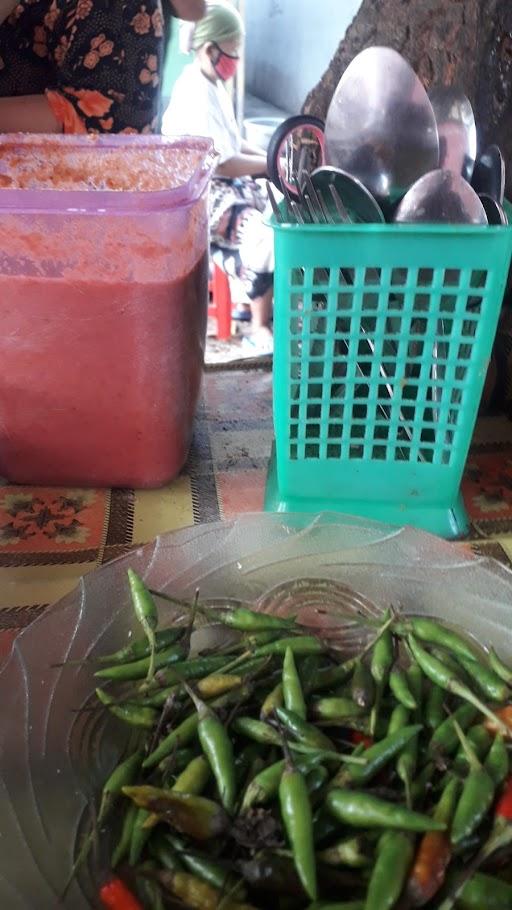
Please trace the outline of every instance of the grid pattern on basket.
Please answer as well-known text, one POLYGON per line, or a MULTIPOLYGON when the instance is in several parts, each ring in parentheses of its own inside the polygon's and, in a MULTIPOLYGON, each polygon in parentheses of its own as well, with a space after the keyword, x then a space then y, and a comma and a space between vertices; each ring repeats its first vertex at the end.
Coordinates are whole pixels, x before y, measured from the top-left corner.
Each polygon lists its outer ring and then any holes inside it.
POLYGON ((296 268, 288 273, 289 325, 289 456, 291 460, 320 459, 403 461, 450 465, 462 444, 460 412, 468 401, 474 369, 471 356, 478 341, 482 317, 490 292, 490 274, 487 270, 420 268, 347 268, 296 268))

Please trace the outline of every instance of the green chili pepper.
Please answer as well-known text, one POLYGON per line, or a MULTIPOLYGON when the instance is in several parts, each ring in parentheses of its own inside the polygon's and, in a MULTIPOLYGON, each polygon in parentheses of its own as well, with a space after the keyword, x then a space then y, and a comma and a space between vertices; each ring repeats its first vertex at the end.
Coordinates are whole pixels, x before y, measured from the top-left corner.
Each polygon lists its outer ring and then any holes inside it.
MULTIPOLYGON (((116 665, 99 670, 95 673, 95 677, 102 679, 107 679, 117 681, 129 681, 141 679, 148 676, 152 656, 135 661, 116 665)), ((155 654, 153 660, 153 671, 162 669, 183 660, 188 651, 179 644, 175 644, 155 654)))
POLYGON ((431 619, 423 617, 412 617, 403 622, 395 623, 394 628, 395 633, 407 637, 412 632, 413 636, 433 645, 438 645, 456 655, 471 659, 478 659, 478 651, 464 638, 446 626, 431 619))
POLYGON ((143 581, 131 567, 128 571, 128 577, 133 605, 135 614, 144 631, 150 647, 150 654, 148 672, 148 679, 152 678, 154 674, 154 663, 156 642, 155 641, 155 634, 158 624, 158 612, 152 596, 145 585, 143 581))
MULTIPOLYGON (((246 790, 242 801, 241 812, 245 812, 257 804, 263 805, 267 803, 275 797, 278 793, 280 781, 286 764, 284 759, 265 768, 251 780, 246 790)), ((302 774, 306 774, 313 768, 320 764, 321 759, 316 756, 311 756, 296 762, 296 767, 302 774)))
POLYGON ((500 734, 496 734, 485 762, 485 769, 491 777, 496 788, 503 784, 509 773, 509 758, 507 749, 503 738, 500 734))
POLYGON ((319 655, 309 655, 299 661, 298 669, 302 690, 305 695, 309 695, 311 690, 310 687, 313 685, 321 666, 321 661, 323 661, 323 656, 319 655))
POLYGON ((213 656, 196 658, 185 662, 178 663, 168 669, 157 671, 152 687, 159 693, 159 688, 173 686, 185 680, 191 680, 204 677, 212 673, 214 673, 226 667, 227 663, 225 656, 211 655, 213 656))
POLYGON ((365 910, 391 910, 395 905, 403 889, 414 854, 412 839, 399 831, 389 831, 382 835, 379 841, 376 861, 373 868, 368 888, 365 906, 365 910))
POLYGON ((376 695, 374 705, 372 709, 370 721, 370 732, 374 736, 379 716, 380 706, 383 694, 388 681, 390 671, 393 664, 394 657, 393 650, 393 638, 390 630, 388 628, 379 638, 374 647, 370 665, 371 673, 376 685, 376 695))
POLYGON ((176 780, 172 788, 174 792, 188 793, 196 795, 200 795, 205 788, 210 778, 210 766, 208 760, 203 754, 192 759, 176 780))
POLYGON ((370 864, 370 858, 369 858, 366 845, 360 836, 346 838, 325 849, 317 854, 318 859, 328 865, 344 865, 353 868, 362 868, 370 864))
POLYGON ((122 791, 139 806, 154 814, 171 825, 175 830, 187 835, 198 841, 208 840, 218 836, 226 831, 230 823, 229 818, 222 808, 216 803, 201 796, 179 793, 147 785, 135 787, 126 787, 122 791))
POLYGON ((494 781, 486 769, 482 767, 471 745, 458 724, 455 720, 456 730, 466 754, 470 770, 464 782, 462 792, 456 808, 451 829, 451 842, 455 845, 459 845, 476 831, 485 817, 494 799, 495 791, 494 781))
POLYGON ((282 746, 282 738, 276 729, 265 722, 245 716, 239 716, 233 722, 232 727, 233 731, 239 734, 262 744, 282 746))
POLYGON ((349 782, 354 785, 361 785, 366 783, 376 776, 392 759, 400 753, 411 739, 417 736, 422 729, 421 725, 411 725, 401 729, 366 749, 360 756, 365 760, 365 764, 341 769, 331 782, 331 787, 344 786, 349 782))
POLYGON ((323 788, 328 779, 329 775, 326 769, 322 766, 318 765, 311 770, 307 775, 306 780, 307 788, 310 799, 323 788))
POLYGON ((488 657, 489 659, 489 664, 494 673, 502 679, 507 685, 512 686, 512 669, 499 658, 495 650, 491 646, 488 657))
MULTIPOLYGON (((483 759, 488 752, 490 748, 493 738, 482 724, 470 727, 466 734, 467 739, 478 759, 483 759)), ((464 774, 470 765, 464 749, 461 745, 453 762, 453 769, 458 773, 464 774)))
POLYGON ((396 699, 409 710, 415 710, 417 707, 417 703, 410 689, 406 675, 399 667, 394 667, 389 676, 389 686, 396 699))
POLYGON ((279 787, 279 798, 282 818, 284 827, 293 852, 293 856, 296 869, 303 886, 308 896, 315 901, 317 897, 317 884, 313 834, 313 820, 306 782, 302 773, 291 766, 287 765, 282 775, 279 787))
POLYGON ((287 646, 283 662, 282 679, 283 696, 285 707, 289 710, 294 712, 304 720, 306 719, 307 711, 301 684, 294 658, 293 651, 287 646))
POLYGON ((425 707, 425 724, 432 730, 436 731, 444 721, 446 717, 444 709, 445 691, 436 685, 432 685, 428 694, 425 707))
POLYGON ((400 829, 419 832, 428 831, 445 831, 446 825, 420 813, 408 809, 402 806, 385 801, 367 793, 350 790, 334 789, 328 793, 326 800, 326 807, 333 816, 344 824, 354 827, 400 829))
POLYGON ((252 780, 255 775, 253 772, 255 760, 260 757, 261 751, 258 744, 252 742, 243 748, 238 750, 235 756, 235 768, 237 779, 238 787, 242 789, 247 785, 248 780, 252 780))
POLYGON ((194 713, 181 722, 159 745, 144 761, 142 767, 145 769, 149 769, 159 764, 165 758, 176 748, 186 746, 197 734, 199 719, 198 715, 194 713))
POLYGON ((398 732, 408 725, 409 721, 409 713, 405 707, 401 704, 398 704, 393 710, 389 722, 387 732, 388 737, 398 732))
POLYGON ((285 708, 277 708, 276 714, 279 720, 286 728, 299 742, 321 750, 336 751, 333 742, 323 733, 313 725, 305 721, 293 712, 285 708))
MULTIPOLYGON (((139 876, 137 878, 137 892, 139 896, 144 903, 144 907, 148 910, 165 910, 163 898, 161 890, 158 884, 150 878, 139 876)), ((147 876, 153 871, 149 866, 149 864, 145 864, 144 872, 147 876)))
POLYGON ((404 785, 406 798, 407 808, 412 809, 412 796, 411 792, 412 784, 417 764, 418 742, 418 736, 413 736, 398 755, 396 766, 398 776, 404 785))
POLYGON ((216 698, 241 686, 243 682, 242 676, 237 674, 212 674, 200 680, 196 683, 196 691, 202 698, 207 699, 216 698))
POLYGON ((466 883, 457 899, 456 906, 459 910, 493 910, 510 910, 512 906, 512 886, 504 881, 489 875, 481 873, 475 873, 470 880, 466 883))
POLYGON ((167 836, 162 835, 158 835, 151 838, 149 845, 149 851, 151 855, 159 864, 164 869, 172 872, 183 871, 183 864, 177 852, 170 842, 167 836))
POLYGON ((319 639, 313 636, 298 636, 296 637, 285 637, 257 648, 254 652, 254 657, 260 657, 268 655, 285 655, 287 647, 291 649, 294 655, 301 656, 306 656, 310 654, 318 654, 325 651, 325 646, 319 639))
POLYGON ((379 685, 387 682, 390 670, 393 664, 394 655, 393 652, 393 638, 389 627, 378 639, 373 648, 370 667, 372 676, 375 682, 379 685))
POLYGON ((461 664, 457 658, 449 652, 442 648, 429 646, 428 650, 430 654, 441 662, 445 668, 449 670, 462 681, 467 684, 468 680, 467 676, 461 664))
POLYGON ((236 881, 222 865, 207 857, 192 852, 177 836, 167 835, 166 839, 176 852, 183 865, 187 870, 213 886, 223 892, 229 892, 230 899, 237 900, 243 899, 246 893, 243 883, 236 881))
POLYGON ((295 626, 295 618, 286 618, 275 616, 260 612, 256 612, 244 607, 239 607, 232 610, 218 611, 219 617, 224 624, 238 631, 245 632, 255 632, 271 630, 289 630, 295 626))
POLYGON ((127 856, 130 846, 132 838, 132 834, 136 818, 139 811, 134 803, 130 803, 126 806, 120 838, 113 852, 111 862, 112 869, 115 869, 123 859, 127 856))
POLYGON ((165 776, 173 775, 175 776, 183 771, 187 766, 197 755, 197 749, 191 748, 176 748, 168 758, 161 762, 160 769, 165 776))
POLYGON ((260 713, 260 719, 264 720, 273 715, 277 707, 282 707, 284 700, 282 683, 279 682, 266 697, 262 705, 260 713))
POLYGON ((362 660, 358 660, 353 675, 351 687, 351 695, 355 704, 365 709, 371 708, 374 702, 375 696, 375 685, 369 666, 362 660))
POLYGON ((198 736, 204 753, 208 761, 216 781, 222 805, 226 811, 231 813, 234 808, 236 797, 236 777, 234 755, 231 740, 224 726, 211 708, 186 686, 188 692, 196 708, 199 719, 198 730, 198 736))
MULTIPOLYGON (((97 663, 109 665, 112 664, 132 662, 149 656, 151 648, 149 643, 147 639, 134 641, 115 652, 95 658, 97 663)), ((157 631, 155 634, 155 651, 160 652, 176 642, 179 637, 183 634, 184 626, 178 626, 157 631)))
POLYGON ((352 673, 355 663, 354 661, 349 661, 344 664, 340 664, 322 668, 319 670, 315 679, 311 681, 308 692, 313 693, 331 688, 337 685, 341 685, 349 679, 352 673))
POLYGON ((435 772, 435 766, 433 762, 428 762, 414 780, 411 786, 411 799, 413 806, 424 799, 435 772))
POLYGON ((313 710, 316 717, 323 720, 334 720, 341 723, 346 718, 356 717, 364 715, 365 710, 349 698, 339 697, 328 697, 320 699, 314 703, 313 710))
POLYGON ((97 824, 101 825, 104 821, 119 795, 121 794, 124 786, 131 784, 136 777, 140 769, 143 755, 141 751, 137 751, 117 765, 111 773, 103 787, 100 805, 97 817, 97 824))
POLYGON ((414 697, 419 709, 421 705, 423 697, 423 690, 425 679, 420 667, 414 663, 407 668, 406 673, 409 688, 414 697))
POLYGON ((129 865, 133 867, 139 862, 143 850, 151 835, 151 828, 144 827, 145 823, 150 817, 151 813, 143 808, 139 808, 133 825, 129 851, 129 865))
POLYGON ((486 716, 493 721, 500 732, 507 734, 507 727, 471 690, 458 679, 438 660, 421 647, 413 637, 409 636, 408 645, 418 663, 425 674, 430 680, 444 689, 470 703, 486 716))
POLYGON ((506 701, 510 695, 510 691, 506 683, 496 674, 492 670, 476 660, 470 660, 459 656, 457 659, 459 663, 485 696, 494 702, 506 701))
POLYGON ((119 719, 132 726, 151 729, 156 725, 158 718, 158 712, 152 708, 129 703, 123 704, 116 704, 111 696, 102 689, 96 688, 96 695, 99 701, 108 708, 111 713, 119 719))
POLYGON ((266 631, 261 631, 243 635, 241 645, 246 649, 250 651, 275 641, 282 637, 283 631, 268 630, 266 631))
MULTIPOLYGON (((184 719, 159 745, 144 761, 142 767, 147 770, 158 764, 176 749, 187 745, 197 734, 199 720, 197 712, 184 719)), ((211 704, 213 708, 218 709, 240 701, 246 700, 252 690, 249 686, 242 686, 215 699, 211 704)))
POLYGON ((442 755, 447 756, 454 752, 459 744, 459 739, 454 722, 456 721, 463 731, 469 728, 477 716, 477 711, 472 705, 462 704, 451 716, 447 717, 439 727, 434 731, 428 747, 428 754, 432 756, 442 755))

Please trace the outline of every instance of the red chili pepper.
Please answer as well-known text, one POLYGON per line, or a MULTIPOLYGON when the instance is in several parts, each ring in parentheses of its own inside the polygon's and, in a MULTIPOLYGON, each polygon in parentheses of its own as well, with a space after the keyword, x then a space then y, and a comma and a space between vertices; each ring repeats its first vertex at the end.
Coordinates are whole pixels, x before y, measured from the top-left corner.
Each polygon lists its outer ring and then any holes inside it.
POLYGON ((495 812, 495 816, 506 819, 508 821, 512 821, 512 775, 507 778, 507 779, 504 785, 499 799, 496 806, 495 812))
POLYGON ((374 740, 370 737, 359 731, 353 730, 350 737, 351 741, 354 745, 358 745, 362 743, 367 749, 374 744, 374 740))
POLYGON ((143 910, 142 904, 137 900, 121 879, 117 878, 113 878, 100 889, 100 899, 104 906, 108 910, 143 910))

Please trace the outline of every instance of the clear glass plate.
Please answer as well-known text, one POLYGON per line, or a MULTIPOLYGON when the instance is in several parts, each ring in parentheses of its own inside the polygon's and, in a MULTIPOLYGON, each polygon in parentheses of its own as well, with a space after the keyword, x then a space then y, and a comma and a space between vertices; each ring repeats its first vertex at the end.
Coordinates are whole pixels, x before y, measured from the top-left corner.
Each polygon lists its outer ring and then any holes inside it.
MULTIPOLYGON (((52 607, 19 636, 0 676, 2 719, 0 727, 0 907, 10 910, 85 910, 95 905, 87 876, 74 883, 63 902, 59 899, 72 865, 79 830, 86 817, 90 801, 119 756, 126 733, 116 722, 87 712, 75 713, 94 692, 93 667, 88 663, 57 668, 51 665, 110 651, 124 644, 135 628, 126 581, 126 570, 131 564, 151 586, 190 599, 199 586, 202 598, 258 601, 259 608, 283 613, 299 607, 300 620, 311 626, 319 623, 350 650, 360 637, 361 627, 353 624, 353 611, 383 609, 391 603, 406 611, 433 615, 460 626, 486 645, 493 644, 502 657, 512 659, 512 572, 491 560, 477 558, 437 538, 409 529, 399 529, 333 514, 307 516, 259 514, 170 533, 85 577, 77 590, 52 607), (361 594, 359 600, 347 596, 347 585, 361 594), (318 613, 328 604, 328 614, 318 613)), ((161 604, 162 625, 172 624, 178 614, 171 606, 161 604)))

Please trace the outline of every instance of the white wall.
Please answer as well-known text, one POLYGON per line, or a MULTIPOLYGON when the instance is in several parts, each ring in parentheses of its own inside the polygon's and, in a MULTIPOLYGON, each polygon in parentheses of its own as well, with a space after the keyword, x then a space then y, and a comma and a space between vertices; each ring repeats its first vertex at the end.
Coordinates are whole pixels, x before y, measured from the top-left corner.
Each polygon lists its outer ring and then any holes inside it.
POLYGON ((361 0, 245 0, 247 34, 246 57, 246 79, 248 91, 291 113, 298 113, 309 90, 314 86, 325 70, 347 28, 361 5, 361 0))

